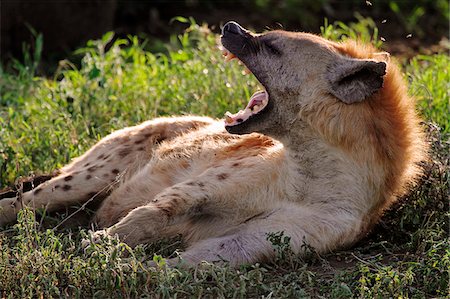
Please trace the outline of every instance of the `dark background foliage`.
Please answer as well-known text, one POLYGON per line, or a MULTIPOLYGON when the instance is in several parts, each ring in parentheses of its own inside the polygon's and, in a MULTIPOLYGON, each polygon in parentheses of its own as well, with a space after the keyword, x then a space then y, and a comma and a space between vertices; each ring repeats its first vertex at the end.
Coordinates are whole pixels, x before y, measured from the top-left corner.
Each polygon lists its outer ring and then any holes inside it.
POLYGON ((228 20, 234 20, 258 30, 285 28, 285 29, 317 32, 325 17, 331 22, 338 20, 346 22, 355 21, 355 12, 373 19, 380 30, 380 35, 387 40, 399 40, 411 48, 438 43, 442 36, 448 35, 449 5, 447 0, 420 0, 414 1, 404 0, 400 1, 380 0, 367 1, 363 0, 249 0, 245 1, 183 0, 130 1, 110 0, 67 0, 55 1, 33 0, 3 0, 0 7, 1 15, 1 56, 3 63, 13 57, 21 57, 24 42, 30 44, 34 41, 33 32, 41 32, 44 37, 44 45, 43 60, 55 61, 67 56, 74 49, 84 44, 87 40, 99 38, 104 33, 113 29, 120 37, 131 33, 164 40, 172 33, 182 31, 184 25, 170 21, 177 16, 193 16, 199 23, 206 22, 218 32, 222 23, 228 20))

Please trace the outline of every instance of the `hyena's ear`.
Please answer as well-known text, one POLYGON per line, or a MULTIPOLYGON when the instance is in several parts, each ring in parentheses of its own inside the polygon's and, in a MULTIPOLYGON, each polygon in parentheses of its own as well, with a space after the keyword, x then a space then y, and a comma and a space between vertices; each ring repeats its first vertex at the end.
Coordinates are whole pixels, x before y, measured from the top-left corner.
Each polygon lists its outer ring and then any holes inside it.
POLYGON ((329 83, 329 92, 345 103, 350 104, 362 101, 371 96, 381 88, 383 84, 383 77, 386 73, 386 63, 369 60, 346 58, 340 58, 340 59, 328 67, 327 79, 329 83))

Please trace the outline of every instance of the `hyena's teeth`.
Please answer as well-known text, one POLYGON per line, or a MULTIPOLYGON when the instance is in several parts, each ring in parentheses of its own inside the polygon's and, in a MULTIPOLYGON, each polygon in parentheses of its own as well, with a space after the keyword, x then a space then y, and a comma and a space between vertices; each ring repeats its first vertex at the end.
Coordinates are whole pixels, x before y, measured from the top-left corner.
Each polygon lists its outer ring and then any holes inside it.
POLYGON ((252 107, 252 111, 254 112, 258 112, 260 110, 261 106, 262 105, 255 105, 252 107))
POLYGON ((225 114, 225 122, 228 124, 233 123, 234 120, 233 119, 231 116, 231 113, 227 111, 225 114))
POLYGON ((229 51, 225 49, 222 50, 222 55, 225 56, 227 56, 229 53, 229 51))

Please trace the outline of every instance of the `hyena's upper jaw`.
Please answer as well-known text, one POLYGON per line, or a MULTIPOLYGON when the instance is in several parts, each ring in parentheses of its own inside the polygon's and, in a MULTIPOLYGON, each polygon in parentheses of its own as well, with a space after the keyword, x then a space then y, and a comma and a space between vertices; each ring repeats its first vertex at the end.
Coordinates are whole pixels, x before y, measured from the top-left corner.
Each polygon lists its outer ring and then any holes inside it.
MULTIPOLYGON (((225 128, 231 133, 240 134, 252 132, 262 132, 261 122, 266 121, 267 116, 271 110, 272 103, 269 104, 269 94, 266 89, 262 91, 258 91, 253 94, 245 108, 234 114, 227 112, 225 115, 225 128)), ((237 59, 245 65, 246 69, 245 73, 250 73, 253 71, 255 51, 252 51, 252 44, 257 44, 256 40, 258 36, 245 29, 235 22, 232 21, 225 24, 222 30, 222 36, 221 40, 224 48, 223 53, 226 61, 237 59)), ((259 73, 253 73, 260 83, 264 86, 259 73)))
POLYGON ((250 32, 242 27, 236 22, 231 21, 226 23, 222 29, 222 34, 221 38, 222 44, 225 48, 235 55, 241 57, 246 55, 250 50, 248 47, 241 47, 248 43, 255 35, 250 32))
POLYGON ((245 29, 236 22, 232 21, 228 21, 223 27, 222 30, 222 35, 228 34, 245 35, 252 35, 251 32, 245 29))

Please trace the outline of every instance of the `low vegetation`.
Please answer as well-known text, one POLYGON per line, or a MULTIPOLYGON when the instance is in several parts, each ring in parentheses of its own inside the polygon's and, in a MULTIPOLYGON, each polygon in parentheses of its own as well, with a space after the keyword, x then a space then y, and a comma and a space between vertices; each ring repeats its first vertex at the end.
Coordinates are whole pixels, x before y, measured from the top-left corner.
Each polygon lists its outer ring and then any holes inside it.
MULTIPOLYGON (((412 95, 418 99, 418 108, 424 116, 424 127, 429 134, 431 159, 423 164, 424 174, 417 186, 383 217, 382 221, 370 235, 350 249, 319 256, 311 247, 306 257, 297 257, 290 251, 289 238, 281 232, 268 237, 278 255, 277 263, 244 266, 239 269, 204 264, 197 269, 156 269, 148 266, 149 260, 164 265, 163 256, 175 255, 184 247, 178 239, 130 248, 116 240, 105 240, 84 250, 80 249, 80 240, 87 235, 88 227, 62 226, 52 229, 74 210, 43 216, 27 211, 21 213, 17 224, 0 229, 0 297, 10 298, 93 297, 209 297, 246 298, 251 297, 394 298, 424 298, 449 296, 450 249, 449 244, 449 154, 450 150, 449 87, 449 57, 445 53, 429 56, 418 56, 403 65, 412 95)), ((188 30, 171 41, 164 53, 152 53, 146 50, 146 43, 133 36, 126 39, 113 39, 112 32, 76 51, 83 57, 78 67, 68 61, 61 61, 53 79, 35 76, 42 48, 42 37, 37 35, 32 50, 26 50, 24 59, 0 68, 0 188, 14 184, 16 177, 48 172, 63 165, 86 150, 102 137, 116 129, 162 115, 200 114, 221 117, 227 110, 236 111, 244 105, 259 83, 253 78, 242 74, 243 68, 234 63, 225 65, 217 46, 217 37, 205 27, 192 23, 188 30)), ((326 24, 321 32, 330 38, 361 36, 366 39, 377 38, 370 22, 363 24, 358 23, 348 26, 342 23, 326 24)))

